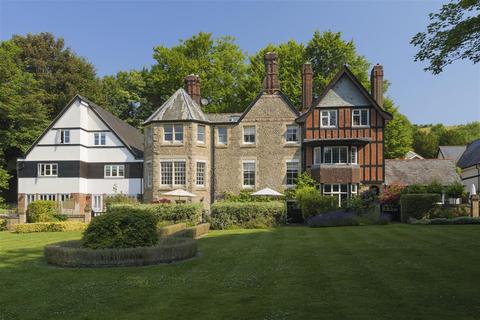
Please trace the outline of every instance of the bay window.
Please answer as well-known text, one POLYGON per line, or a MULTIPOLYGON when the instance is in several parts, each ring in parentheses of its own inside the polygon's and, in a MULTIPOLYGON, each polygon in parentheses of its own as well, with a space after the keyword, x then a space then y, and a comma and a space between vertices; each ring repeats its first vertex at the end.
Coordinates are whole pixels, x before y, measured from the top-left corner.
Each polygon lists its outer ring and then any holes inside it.
POLYGON ((170 160, 160 161, 160 181, 162 185, 186 185, 186 165, 185 160, 176 160, 174 161, 170 160))

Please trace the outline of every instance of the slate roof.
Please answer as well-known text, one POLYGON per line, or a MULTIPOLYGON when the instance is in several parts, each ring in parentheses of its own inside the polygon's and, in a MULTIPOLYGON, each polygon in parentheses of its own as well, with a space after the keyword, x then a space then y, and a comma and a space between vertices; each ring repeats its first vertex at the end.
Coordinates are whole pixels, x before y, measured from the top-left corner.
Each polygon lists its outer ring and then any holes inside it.
POLYGON ((81 96, 77 95, 80 99, 88 103, 91 108, 120 139, 130 150, 136 158, 143 158, 144 144, 144 136, 139 130, 125 122, 120 119, 96 104, 81 96))
POLYGON ((183 88, 180 88, 151 115, 144 123, 145 124, 156 121, 192 121, 207 122, 208 120, 201 108, 187 93, 183 88))
POLYGON ((241 117, 243 113, 206 113, 205 115, 210 122, 215 123, 230 123, 230 122, 234 123, 237 121, 231 121, 232 116, 233 117, 239 118, 241 117))
POLYGON ((413 151, 408 151, 405 156, 404 159, 424 159, 424 158, 415 152, 413 151))
POLYGON ((467 146, 465 151, 462 155, 460 159, 458 160, 457 164, 461 169, 465 168, 479 164, 480 164, 480 139, 478 139, 467 146))
POLYGON ((437 157, 443 159, 454 160, 455 162, 459 162, 458 161, 464 152, 466 150, 467 146, 439 146, 438 155, 437 157))
POLYGON ((457 175, 455 162, 451 160, 435 159, 413 159, 409 160, 403 159, 385 159, 385 184, 389 185, 393 183, 397 183, 405 185, 418 184, 428 184, 434 181, 436 181, 443 185, 448 185, 455 182, 460 182, 460 177, 457 175))

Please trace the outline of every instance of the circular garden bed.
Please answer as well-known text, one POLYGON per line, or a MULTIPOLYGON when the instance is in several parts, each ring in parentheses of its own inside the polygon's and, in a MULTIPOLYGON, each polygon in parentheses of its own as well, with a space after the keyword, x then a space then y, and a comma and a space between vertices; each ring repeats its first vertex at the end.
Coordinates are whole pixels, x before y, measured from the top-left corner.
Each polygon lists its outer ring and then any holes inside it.
POLYGON ((93 249, 82 247, 82 240, 75 240, 56 243, 46 246, 44 251, 47 262, 50 264, 63 267, 101 267, 124 266, 138 266, 172 262, 186 259, 194 257, 197 253, 197 244, 194 239, 182 238, 161 238, 158 243, 152 246, 145 247, 93 249))

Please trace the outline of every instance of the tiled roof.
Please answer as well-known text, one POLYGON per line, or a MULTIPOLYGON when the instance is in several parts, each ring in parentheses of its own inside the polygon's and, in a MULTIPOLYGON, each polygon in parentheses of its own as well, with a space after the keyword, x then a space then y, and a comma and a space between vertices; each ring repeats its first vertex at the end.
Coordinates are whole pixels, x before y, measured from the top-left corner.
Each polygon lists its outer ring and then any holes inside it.
POLYGON ((458 161, 464 152, 466 150, 467 146, 439 146, 439 158, 441 157, 444 159, 453 160, 456 162, 458 161))
POLYGON ((240 116, 241 118, 242 113, 206 113, 205 115, 210 122, 214 123, 218 123, 235 122, 237 121, 240 116))
POLYGON ((443 185, 448 185, 455 182, 461 182, 456 170, 455 162, 451 160, 435 159, 413 159, 409 160, 403 159, 399 160, 395 159, 385 159, 385 184, 399 183, 404 185, 419 184, 427 184, 436 181, 443 185))
POLYGON ((465 151, 462 155, 460 159, 458 160, 457 164, 461 169, 465 168, 479 164, 480 164, 480 139, 478 139, 467 146, 465 151))
POLYGON ((134 127, 123 121, 106 110, 85 98, 80 95, 77 95, 80 99, 86 102, 114 132, 129 148, 134 154, 137 158, 143 158, 144 142, 144 137, 142 133, 134 127))
POLYGON ((187 93, 183 88, 180 88, 161 106, 144 122, 147 123, 154 121, 174 121, 185 120, 206 122, 208 120, 201 108, 187 93))

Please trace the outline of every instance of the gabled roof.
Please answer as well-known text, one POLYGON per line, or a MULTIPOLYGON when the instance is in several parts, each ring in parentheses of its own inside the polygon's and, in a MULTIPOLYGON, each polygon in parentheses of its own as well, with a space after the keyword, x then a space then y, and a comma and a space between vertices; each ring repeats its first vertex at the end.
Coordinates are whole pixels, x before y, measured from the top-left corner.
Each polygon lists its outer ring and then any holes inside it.
POLYGON ((130 151, 136 158, 143 158, 144 142, 143 134, 138 130, 115 116, 101 107, 90 101, 84 97, 78 94, 76 94, 54 119, 44 131, 35 141, 25 153, 25 158, 37 144, 77 99, 86 103, 87 103, 90 108, 130 151))
MULTIPOLYGON (((282 91, 278 90, 276 93, 287 105, 294 114, 298 116, 300 114, 291 101, 282 91)), ((244 111, 240 117, 238 121, 239 123, 253 107, 257 102, 263 95, 267 94, 263 90, 259 92, 255 98, 248 106, 244 111)))
POLYGON ((469 167, 480 164, 480 139, 474 141, 467 146, 465 151, 460 158, 457 163, 458 166, 463 169, 469 167))
POLYGON ((456 162, 458 161, 464 152, 466 150, 467 146, 439 146, 438 155, 436 157, 450 160, 454 160, 456 162))
POLYGON ((201 108, 188 94, 183 88, 180 88, 151 115, 144 123, 145 124, 157 121, 192 121, 207 122, 208 120, 201 108))
POLYGON ((303 122, 306 118, 309 113, 323 100, 328 93, 344 75, 351 80, 355 87, 357 87, 359 91, 371 104, 381 115, 385 120, 390 120, 394 117, 390 113, 386 112, 375 100, 371 95, 359 81, 346 65, 344 65, 341 70, 337 73, 327 86, 322 92, 320 96, 313 102, 309 109, 305 112, 299 117, 297 119, 298 122, 303 122))
POLYGON ((448 185, 457 182, 461 182, 456 170, 455 162, 451 160, 435 159, 385 159, 385 184, 389 185, 393 183, 397 183, 405 185, 418 184, 429 184, 435 181, 443 185, 448 185))

